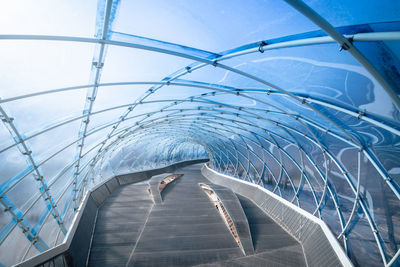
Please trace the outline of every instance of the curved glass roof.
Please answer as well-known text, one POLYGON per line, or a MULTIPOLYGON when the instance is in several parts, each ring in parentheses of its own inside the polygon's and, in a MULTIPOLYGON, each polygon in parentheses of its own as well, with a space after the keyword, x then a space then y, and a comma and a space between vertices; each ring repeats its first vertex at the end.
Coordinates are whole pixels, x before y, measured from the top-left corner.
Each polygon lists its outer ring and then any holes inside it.
POLYGON ((210 166, 217 171, 261 185, 324 220, 336 236, 355 265, 393 265, 400 253, 400 163, 400 2, 395 0, 351 1, 274 0, 256 1, 131 1, 123 0, 73 1, 7 1, 0 11, 0 75, 0 114, 2 121, 0 128, 0 266, 12 265, 62 243, 85 193, 91 188, 116 174, 154 168, 189 159, 210 158, 210 166))

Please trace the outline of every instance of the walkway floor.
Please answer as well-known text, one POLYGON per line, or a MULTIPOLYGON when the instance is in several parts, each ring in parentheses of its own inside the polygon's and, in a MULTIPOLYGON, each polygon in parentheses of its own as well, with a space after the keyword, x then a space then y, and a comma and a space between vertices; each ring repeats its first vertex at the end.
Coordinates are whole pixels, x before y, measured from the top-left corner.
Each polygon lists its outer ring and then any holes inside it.
POLYGON ((132 184, 120 187, 106 200, 99 210, 92 245, 89 261, 89 266, 192 266, 197 265, 216 266, 306 266, 301 246, 289 235, 276 224, 251 201, 243 197, 239 196, 241 203, 249 222, 256 254, 252 256, 245 257, 214 206, 198 185, 199 182, 210 182, 200 174, 201 163, 184 168, 174 173, 185 173, 182 177, 167 186, 163 192, 163 205, 154 205, 149 196, 146 182, 132 184))

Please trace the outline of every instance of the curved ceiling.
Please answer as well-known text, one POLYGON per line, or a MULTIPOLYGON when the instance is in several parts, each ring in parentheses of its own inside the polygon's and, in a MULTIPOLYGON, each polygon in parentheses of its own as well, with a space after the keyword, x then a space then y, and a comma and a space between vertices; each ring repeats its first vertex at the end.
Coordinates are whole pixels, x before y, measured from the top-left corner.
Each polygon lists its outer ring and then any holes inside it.
POLYGON ((157 167, 188 159, 210 158, 210 166, 220 172, 261 185, 324 220, 339 240, 355 265, 390 265, 395 263, 400 253, 400 201, 400 137, 400 61, 400 3, 394 0, 374 1, 231 1, 227 3, 211 1, 143 1, 93 1, 32 1, 7 3, 0 18, 3 26, 0 37, 1 59, 0 112, 3 124, 0 128, 0 206, 0 264, 10 265, 28 258, 61 243, 87 190, 115 174, 157 167), (3 252, 16 250, 14 256, 3 252))

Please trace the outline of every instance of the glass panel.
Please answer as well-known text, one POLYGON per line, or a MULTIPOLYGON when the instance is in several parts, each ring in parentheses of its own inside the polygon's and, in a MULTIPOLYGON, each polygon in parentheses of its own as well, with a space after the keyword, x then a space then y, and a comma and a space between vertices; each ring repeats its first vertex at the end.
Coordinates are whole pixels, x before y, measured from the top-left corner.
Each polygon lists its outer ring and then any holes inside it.
POLYGON ((93 36, 95 25, 97 8, 96 7, 97 1, 93 0, 82 2, 77 0, 65 2, 64 1, 42 0, 39 1, 26 0, 22 1, 8 1, 2 9, 0 13, 0 25, 7 25, 7 27, 2 27, 1 32, 4 34, 30 34, 53 35, 93 36))
POLYGON ((19 132, 27 136, 31 133, 40 131, 54 125, 73 118, 81 116, 85 101, 86 91, 84 90, 79 90, 62 92, 55 94, 51 94, 10 102, 5 105, 9 111, 9 116, 14 117, 14 122, 19 132))
POLYGON ((368 223, 363 214, 358 214, 359 217, 356 224, 353 228, 348 238, 351 249, 351 260, 356 264, 360 266, 378 266, 382 265, 381 257, 374 237, 368 223), (358 255, 364 255, 361 257, 358 255))
MULTIPOLYGON (((400 91, 400 82, 398 79, 398 75, 400 71, 400 63, 399 59, 400 51, 400 42, 392 41, 390 42, 357 42, 355 45, 377 69, 384 78, 398 94, 400 91)), ((389 29, 400 31, 400 26, 397 26, 396 29, 389 29)))
POLYGON ((20 227, 16 227, 11 233, 5 241, 0 247, 0 254, 2 255, 1 260, 1 264, 7 266, 11 266, 21 261, 24 254, 30 245, 30 243, 27 238, 22 232, 22 230, 20 227))
POLYGON ((37 255, 40 254, 40 253, 36 247, 32 245, 31 247, 30 245, 30 247, 27 254, 26 255, 25 259, 28 259, 37 255))
MULTIPOLYGON (((13 187, 7 194, 8 199, 11 201, 13 207, 16 207, 24 213, 31 206, 32 202, 38 199, 39 191, 39 186, 38 182, 34 179, 33 175, 29 175, 13 187)), ((34 221, 30 223, 36 223, 34 221)))
MULTIPOLYGON (((99 88, 93 109, 93 111, 97 111, 105 109, 122 105, 132 104, 150 88, 150 85, 126 85, 124 86, 103 86, 99 88)), ((118 109, 121 114, 128 108, 124 107, 125 108, 118 109)), ((105 116, 107 114, 103 113, 101 116, 105 116)))
POLYGON ((383 240, 384 246, 387 254, 390 258, 394 256, 400 243, 400 232, 396 226, 399 219, 399 213, 398 206, 399 200, 373 166, 371 162, 364 156, 362 159, 362 173, 361 175, 362 179, 361 183, 362 187, 361 195, 365 200, 369 211, 374 220, 383 240))
MULTIPOLYGON (((270 50, 263 53, 250 54, 240 58, 241 64, 236 68, 261 78, 286 90, 304 96, 309 96, 343 106, 349 106, 393 119, 393 110, 392 101, 384 90, 376 81, 349 53, 339 52, 337 44, 325 44, 323 45, 317 45, 275 50, 270 50)), ((235 67, 237 60, 227 60, 224 64, 235 67)))
POLYGON ((363 24, 373 22, 377 22, 398 21, 400 17, 399 13, 397 12, 400 8, 400 3, 392 0, 382 0, 378 2, 357 0, 358 1, 350 1, 342 0, 331 2, 324 2, 308 0, 303 1, 336 27, 341 26, 363 24), (379 12, 375 11, 379 8, 379 12))
POLYGON ((99 148, 100 150, 100 146, 99 144, 103 141, 107 139, 107 135, 111 132, 112 128, 113 127, 108 127, 104 129, 96 132, 92 134, 87 136, 87 138, 85 138, 85 143, 83 149, 82 155, 84 155, 90 150, 94 151, 98 151, 99 148), (93 147, 98 146, 95 148, 93 147))
MULTIPOLYGON (((27 141, 27 143, 30 147, 33 153, 32 154, 35 158, 37 160, 37 164, 42 161, 47 159, 55 153, 59 151, 72 143, 77 140, 78 126, 79 128, 80 121, 76 121, 63 125, 52 130, 41 134, 27 141)), ((61 153, 66 155, 66 158, 60 160, 64 161, 65 159, 64 165, 72 159, 72 153, 67 153, 64 151, 71 151, 71 147, 76 147, 76 144, 73 144, 61 153)))
MULTIPOLYGON (((90 73, 91 61, 91 56, 93 53, 93 45, 80 43, 66 42, 19 41, 0 41, 0 48, 2 55, 2 64, 0 67, 0 73, 2 73, 2 78, 0 84, 0 97, 5 98, 51 89, 54 89, 87 84, 90 73)), ((51 106, 52 102, 48 102, 47 105, 51 106)))
POLYGON ((19 150, 15 147, 14 147, 0 154, 0 169, 2 170, 2 174, 0 180, 1 185, 2 183, 2 190, 6 186, 5 182, 12 183, 17 180, 21 177, 25 175, 26 171, 27 165, 25 158, 19 150))
POLYGON ((65 150, 54 157, 42 165, 40 169, 43 176, 47 182, 48 186, 49 185, 60 171, 74 159, 76 148, 73 144, 65 150))
POLYGON ((302 16, 298 16, 296 11, 283 2, 277 1, 268 1, 261 3, 257 1, 235 1, 228 4, 222 2, 208 1, 176 1, 172 3, 167 3, 163 1, 155 1, 139 3, 128 1, 122 1, 119 15, 116 20, 114 30, 181 44, 218 52, 251 42, 262 40, 266 38, 292 34, 316 29, 315 25, 302 16), (151 23, 148 22, 151 17, 151 23))
POLYGON ((2 122, 0 125, 0 149, 3 149, 10 146, 11 145, 15 143, 10 134, 10 133, 4 125, 2 122))
POLYGON ((61 196, 67 186, 72 183, 73 175, 75 170, 74 169, 74 165, 66 170, 62 170, 54 177, 58 179, 54 180, 54 178, 49 184, 51 194, 52 192, 53 199, 57 202, 61 196))
MULTIPOLYGON (((192 61, 185 59, 160 53, 142 50, 123 47, 110 46, 108 49, 108 56, 105 62, 102 77, 102 83, 111 82, 151 81, 159 81, 175 71, 184 67, 192 62, 192 61)), ((152 86, 142 86, 145 88, 149 88, 152 86)))
POLYGON ((45 217, 48 213, 49 211, 47 205, 44 200, 43 198, 40 198, 34 205, 26 214, 24 218, 33 226, 33 230, 37 232, 42 224, 43 224, 45 217))

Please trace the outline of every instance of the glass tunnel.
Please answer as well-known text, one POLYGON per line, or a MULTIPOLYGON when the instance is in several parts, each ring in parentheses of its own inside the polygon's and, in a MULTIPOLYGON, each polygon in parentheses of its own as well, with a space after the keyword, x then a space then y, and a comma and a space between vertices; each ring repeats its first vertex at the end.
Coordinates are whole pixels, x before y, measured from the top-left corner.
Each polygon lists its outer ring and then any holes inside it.
POLYGON ((396 0, 350 1, 346 0, 182 1, 149 1, 107 0, 74 1, 26 0, 3 2, 0 18, 0 117, 0 266, 11 266, 61 244, 70 232, 74 217, 88 191, 115 175, 157 168, 188 160, 209 159, 209 166, 217 172, 262 186, 325 222, 355 266, 400 266, 400 60, 400 2, 396 0))

